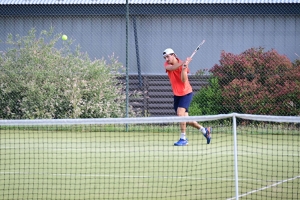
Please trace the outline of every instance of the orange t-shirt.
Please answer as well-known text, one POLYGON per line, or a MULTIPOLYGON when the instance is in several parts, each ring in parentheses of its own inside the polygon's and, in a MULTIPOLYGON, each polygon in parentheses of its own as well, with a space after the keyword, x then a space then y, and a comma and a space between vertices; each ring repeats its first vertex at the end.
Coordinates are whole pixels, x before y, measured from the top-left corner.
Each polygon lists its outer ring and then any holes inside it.
MULTIPOLYGON (((167 70, 166 68, 166 72, 168 73, 169 78, 172 88, 173 92, 175 96, 183 96, 192 92, 192 88, 187 77, 187 80, 184 82, 182 82, 181 77, 182 66, 179 67, 179 68, 173 71, 167 70)), ((165 67, 169 65, 166 61, 164 65, 165 67)), ((187 69, 187 73, 189 73, 189 69, 187 69)), ((176 59, 180 62, 182 60, 176 59)))

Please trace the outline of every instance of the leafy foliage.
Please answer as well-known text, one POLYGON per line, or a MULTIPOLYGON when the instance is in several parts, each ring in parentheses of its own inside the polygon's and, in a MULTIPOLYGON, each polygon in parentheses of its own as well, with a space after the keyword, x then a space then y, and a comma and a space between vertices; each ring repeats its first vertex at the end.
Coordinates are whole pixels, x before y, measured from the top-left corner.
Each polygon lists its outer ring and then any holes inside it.
POLYGON ((222 89, 223 105, 226 113, 233 112, 255 114, 278 115, 300 115, 300 66, 296 64, 291 63, 289 59, 284 55, 280 55, 277 51, 273 50, 265 52, 263 48, 252 48, 247 50, 239 55, 235 55, 224 51, 221 54, 220 64, 213 67, 210 71, 215 78, 216 76, 222 89))
MULTIPOLYGON (((7 41, 12 47, 0 56, 0 76, 1 80, 0 89, 0 118, 7 119, 24 119, 47 118, 89 118, 122 117, 125 115, 125 101, 126 95, 125 90, 125 86, 120 80, 121 74, 123 67, 113 55, 109 59, 109 63, 103 59, 97 60, 90 60, 89 56, 85 53, 80 53, 80 47, 76 47, 75 51, 71 51, 72 40, 64 41, 61 49, 55 48, 60 38, 60 35, 53 35, 53 28, 48 31, 42 31, 37 39, 36 32, 33 28, 27 35, 22 37, 17 35, 15 41, 12 35, 8 36, 7 41)), ((131 108, 130 109, 130 115, 136 115, 131 108)))
POLYGON ((189 110, 189 114, 192 115, 209 115, 218 114, 223 111, 222 110, 222 99, 220 86, 218 82, 218 78, 212 77, 209 81, 209 85, 208 85, 195 94, 191 103, 189 110))

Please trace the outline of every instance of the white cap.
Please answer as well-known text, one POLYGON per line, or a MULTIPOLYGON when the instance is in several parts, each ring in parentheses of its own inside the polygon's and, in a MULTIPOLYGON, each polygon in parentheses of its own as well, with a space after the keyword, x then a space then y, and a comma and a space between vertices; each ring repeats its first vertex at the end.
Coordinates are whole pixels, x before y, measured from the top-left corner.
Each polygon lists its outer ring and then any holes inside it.
POLYGON ((175 54, 173 50, 174 49, 168 48, 164 50, 163 55, 164 56, 171 54, 175 54))

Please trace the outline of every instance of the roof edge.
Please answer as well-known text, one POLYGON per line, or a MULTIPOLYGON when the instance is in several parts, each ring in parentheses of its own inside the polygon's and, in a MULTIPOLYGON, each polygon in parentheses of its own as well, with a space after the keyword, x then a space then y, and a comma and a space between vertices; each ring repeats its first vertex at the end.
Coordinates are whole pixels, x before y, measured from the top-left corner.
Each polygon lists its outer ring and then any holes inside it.
MULTIPOLYGON (((144 5, 153 4, 161 5, 176 4, 296 4, 300 3, 300 0, 128 0, 129 5, 141 5, 146 4, 144 5)), ((96 5, 117 4, 126 4, 126 0, 1 0, 0 5, 96 5)))

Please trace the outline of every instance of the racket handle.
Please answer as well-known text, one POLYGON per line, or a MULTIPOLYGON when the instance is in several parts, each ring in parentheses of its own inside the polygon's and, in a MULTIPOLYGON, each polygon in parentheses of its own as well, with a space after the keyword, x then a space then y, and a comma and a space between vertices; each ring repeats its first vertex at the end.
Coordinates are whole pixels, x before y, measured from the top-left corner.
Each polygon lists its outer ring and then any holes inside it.
POLYGON ((192 57, 194 56, 196 52, 192 52, 194 53, 190 56, 190 58, 194 58, 192 57))

